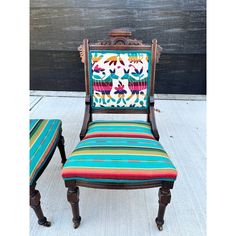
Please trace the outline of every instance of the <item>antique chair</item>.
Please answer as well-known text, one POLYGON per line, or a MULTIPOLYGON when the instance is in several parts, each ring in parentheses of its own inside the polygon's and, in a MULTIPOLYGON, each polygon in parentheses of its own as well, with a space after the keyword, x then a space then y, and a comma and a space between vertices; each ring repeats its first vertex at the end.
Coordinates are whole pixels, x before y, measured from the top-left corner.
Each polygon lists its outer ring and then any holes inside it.
POLYGON ((67 194, 67 198, 70 203, 72 208, 74 228, 77 228, 80 224, 81 218, 79 212, 79 191, 78 186, 109 189, 133 189, 159 187, 159 209, 157 217, 155 221, 160 231, 164 223, 164 214, 167 204, 170 203, 171 196, 170 189, 172 189, 177 175, 177 171, 159 141, 159 134, 156 126, 154 112, 154 88, 156 64, 160 55, 161 49, 157 43, 156 39, 152 40, 152 45, 147 45, 138 40, 131 38, 131 32, 124 30, 114 30, 109 33, 110 38, 95 44, 89 44, 89 40, 85 39, 79 49, 85 70, 85 85, 86 89, 85 112, 83 124, 80 136, 81 141, 72 153, 68 158, 62 170, 62 176, 65 181, 65 185, 68 189, 67 194), (110 113, 114 114, 118 113, 147 114, 147 121, 92 121, 92 113, 110 113))
POLYGON ((39 191, 35 189, 36 182, 39 178, 47 166, 51 159, 55 151, 56 147, 58 147, 61 155, 61 161, 63 165, 66 161, 64 146, 64 139, 62 135, 62 121, 53 119, 48 120, 42 119, 31 119, 30 122, 30 205, 35 212, 38 218, 38 224, 49 227, 51 224, 43 214, 40 204, 40 199, 41 197, 39 191))

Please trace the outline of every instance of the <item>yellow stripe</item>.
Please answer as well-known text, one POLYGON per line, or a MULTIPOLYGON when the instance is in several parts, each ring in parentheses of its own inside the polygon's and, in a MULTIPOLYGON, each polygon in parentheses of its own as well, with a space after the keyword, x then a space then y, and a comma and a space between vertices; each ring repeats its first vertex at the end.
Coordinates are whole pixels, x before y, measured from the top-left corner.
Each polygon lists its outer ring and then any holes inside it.
POLYGON ((44 120, 44 122, 43 120, 40 126, 39 126, 37 130, 31 138, 30 141, 30 148, 33 146, 38 139, 45 128, 48 122, 49 122, 48 120, 44 120))

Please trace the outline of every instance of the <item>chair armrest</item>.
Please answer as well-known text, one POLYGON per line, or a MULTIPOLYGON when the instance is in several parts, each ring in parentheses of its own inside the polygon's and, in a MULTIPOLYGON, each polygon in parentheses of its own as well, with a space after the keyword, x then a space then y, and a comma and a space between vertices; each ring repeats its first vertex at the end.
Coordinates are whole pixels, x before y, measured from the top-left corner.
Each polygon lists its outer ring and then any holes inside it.
POLYGON ((85 137, 88 127, 88 125, 91 120, 90 104, 90 98, 88 97, 86 97, 85 102, 85 110, 83 123, 80 134, 80 140, 81 140, 85 137))
POLYGON ((154 107, 154 99, 152 96, 150 99, 150 105, 148 117, 148 121, 149 121, 151 125, 151 129, 154 136, 157 141, 159 141, 160 137, 156 124, 155 118, 154 107))

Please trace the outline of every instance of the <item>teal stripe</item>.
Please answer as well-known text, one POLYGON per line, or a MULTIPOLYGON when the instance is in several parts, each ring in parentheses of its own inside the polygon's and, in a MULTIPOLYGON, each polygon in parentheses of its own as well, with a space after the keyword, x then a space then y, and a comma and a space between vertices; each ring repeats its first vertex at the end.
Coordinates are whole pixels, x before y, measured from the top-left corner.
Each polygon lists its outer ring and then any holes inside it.
POLYGON ((49 120, 47 124, 44 128, 38 139, 30 150, 30 170, 31 182, 33 181, 34 177, 42 167, 47 159, 50 155, 50 152, 54 149, 56 144, 58 141, 59 135, 56 134, 57 133, 59 134, 59 130, 61 125, 61 121, 59 120, 49 120), (35 170, 35 168, 40 160, 42 159, 47 148, 52 142, 53 137, 55 137, 55 135, 57 135, 57 136, 48 154, 44 158, 46 159, 39 165, 37 170, 34 174, 34 176, 31 176, 33 171, 35 170))
POLYGON ((125 153, 132 155, 132 154, 136 152, 138 154, 142 153, 142 154, 146 152, 147 154, 152 153, 159 155, 167 155, 167 154, 163 149, 143 147, 138 146, 136 147, 130 146, 124 147, 123 145, 122 149, 119 147, 114 146, 112 147, 102 146, 97 147, 93 147, 89 146, 90 147, 80 147, 75 149, 72 154, 74 155, 76 153, 78 154, 84 152, 82 155, 91 153, 95 151, 99 151, 99 153, 104 153, 102 154, 111 153, 119 153, 121 149, 122 150, 122 154, 125 153))
POLYGON ((136 127, 136 129, 120 127, 121 128, 113 128, 113 129, 108 127, 104 128, 103 127, 99 128, 101 127, 98 127, 94 128, 89 128, 87 132, 87 134, 95 133, 100 132, 105 133, 122 132, 125 134, 131 134, 129 133, 138 134, 150 134, 148 135, 152 134, 151 130, 147 130, 139 128, 138 130, 136 127))
POLYGON ((34 151, 33 153, 30 149, 30 175, 31 175, 34 168, 37 164, 44 154, 47 147, 52 141, 52 139, 55 135, 55 133, 59 131, 57 131, 58 124, 57 122, 53 123, 53 121, 50 121, 50 126, 47 126, 40 137, 41 142, 36 142, 38 143, 33 146, 34 147, 34 151))
POLYGON ((156 149, 164 149, 160 143, 159 141, 148 139, 141 138, 143 139, 131 138, 130 138, 110 137, 98 137, 94 138, 91 138, 83 140, 78 144, 76 148, 89 147, 102 147, 106 146, 113 147, 136 147, 136 146, 140 147, 144 147, 156 149))
POLYGON ((87 178, 74 177, 70 178, 63 178, 66 180, 77 180, 90 182, 103 183, 140 183, 149 182, 166 181, 173 181, 174 183, 174 179, 168 179, 164 178, 154 179, 138 180, 133 180, 117 179, 101 179, 95 178, 97 179, 87 178))
POLYGON ((30 120, 30 132, 32 130, 35 125, 36 125, 39 120, 40 119, 34 119, 30 120))
MULTIPOLYGON (((32 158, 37 150, 38 149, 45 138, 51 131, 53 129, 53 125, 55 125, 53 120, 49 120, 45 127, 44 127, 42 131, 37 138, 37 139, 33 146, 31 147, 30 152, 30 157, 32 158)), ((39 129, 41 127, 40 125, 39 129)))
POLYGON ((69 159, 64 166, 64 168, 70 168, 68 167, 78 166, 79 168, 83 167, 92 168, 113 168, 117 169, 121 168, 138 169, 149 169, 154 168, 152 169, 174 168, 174 167, 171 162, 167 160, 167 162, 140 162, 132 162, 126 161, 121 162, 107 161, 85 161, 87 160, 81 161, 70 159, 69 159))
POLYGON ((32 184, 34 180, 38 173, 47 161, 52 152, 56 147, 57 143, 59 139, 59 136, 58 136, 55 141, 49 152, 47 156, 41 164, 39 168, 35 171, 34 176, 31 176, 30 186, 32 184))
POLYGON ((81 160, 86 161, 87 159, 97 161, 95 160, 112 161, 118 161, 116 160, 125 161, 133 160, 142 161, 163 161, 172 163, 168 157, 158 156, 143 155, 127 154, 122 154, 124 155, 118 154, 119 155, 109 154, 104 153, 100 155, 96 154, 81 154, 74 156, 72 156, 68 158, 68 162, 70 162, 70 160, 76 161, 80 161, 81 160))

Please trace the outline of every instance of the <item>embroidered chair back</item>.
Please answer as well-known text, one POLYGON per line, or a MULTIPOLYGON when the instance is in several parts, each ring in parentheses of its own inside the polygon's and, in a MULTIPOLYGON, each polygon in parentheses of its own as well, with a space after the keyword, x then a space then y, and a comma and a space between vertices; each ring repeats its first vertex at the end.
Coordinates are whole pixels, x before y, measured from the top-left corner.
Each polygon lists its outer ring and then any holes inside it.
POLYGON ((131 111, 138 110, 142 113, 147 113, 148 111, 150 100, 154 93, 155 69, 156 62, 160 55, 161 49, 157 44, 156 40, 152 40, 152 45, 145 45, 140 41, 135 39, 131 39, 131 32, 124 30, 114 30, 109 34, 110 39, 101 41, 96 44, 89 44, 87 39, 83 43, 79 48, 82 60, 85 64, 86 94, 89 98, 92 111, 99 112, 99 110, 111 112, 115 110, 126 111, 131 111))

